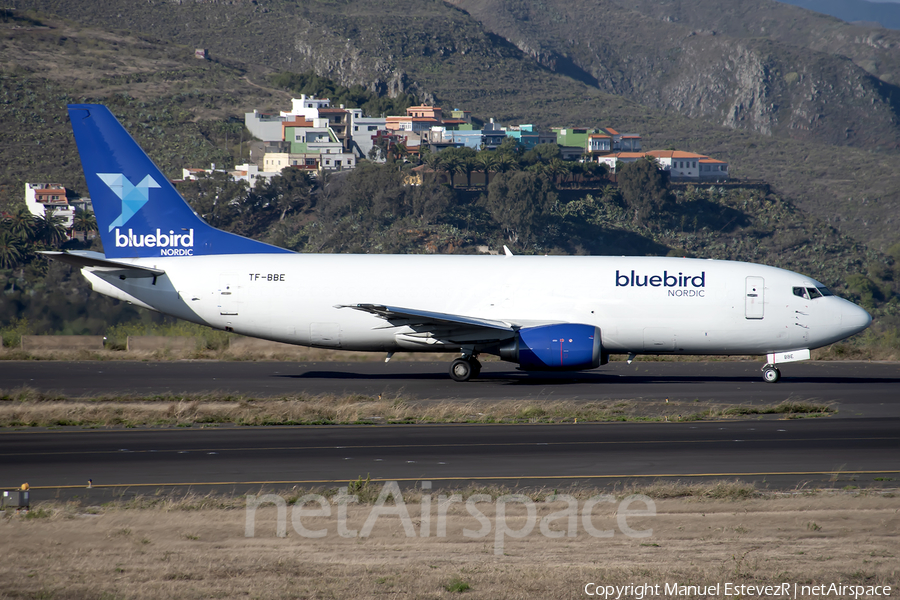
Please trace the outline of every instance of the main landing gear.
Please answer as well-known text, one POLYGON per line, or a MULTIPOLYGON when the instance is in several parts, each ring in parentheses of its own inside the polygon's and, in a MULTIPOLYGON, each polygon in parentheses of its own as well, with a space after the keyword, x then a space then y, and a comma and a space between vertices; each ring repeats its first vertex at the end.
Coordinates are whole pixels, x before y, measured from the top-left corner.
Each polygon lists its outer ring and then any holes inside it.
POLYGON ((474 355, 465 355, 453 361, 450 368, 450 377, 455 381, 460 382, 464 382, 478 377, 481 371, 481 364, 474 355))
POLYGON ((764 381, 768 383, 775 383, 779 381, 781 377, 781 374, 778 368, 774 365, 770 364, 766 364, 762 369, 764 381))

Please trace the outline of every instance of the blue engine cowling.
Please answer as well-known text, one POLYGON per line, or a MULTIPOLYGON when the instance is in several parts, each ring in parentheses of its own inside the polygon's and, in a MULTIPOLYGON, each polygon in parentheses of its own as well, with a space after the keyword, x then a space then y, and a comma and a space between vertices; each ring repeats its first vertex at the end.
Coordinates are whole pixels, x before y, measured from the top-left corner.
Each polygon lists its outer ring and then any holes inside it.
POLYGON ((514 338, 501 347, 499 353, 503 360, 517 363, 525 370, 579 370, 595 368, 606 362, 602 347, 600 329, 594 326, 583 324, 555 324, 520 329, 514 338))

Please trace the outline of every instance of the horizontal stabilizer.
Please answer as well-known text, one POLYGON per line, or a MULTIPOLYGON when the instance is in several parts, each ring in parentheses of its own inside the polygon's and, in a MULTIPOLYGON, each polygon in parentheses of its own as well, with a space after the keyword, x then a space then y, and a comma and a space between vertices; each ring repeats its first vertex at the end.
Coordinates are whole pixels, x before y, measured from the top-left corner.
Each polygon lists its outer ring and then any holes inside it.
POLYGON ((88 251, 80 252, 65 252, 44 251, 40 252, 52 260, 57 260, 80 268, 89 267, 110 275, 134 278, 155 278, 164 274, 164 270, 141 266, 109 260, 102 254, 88 251))

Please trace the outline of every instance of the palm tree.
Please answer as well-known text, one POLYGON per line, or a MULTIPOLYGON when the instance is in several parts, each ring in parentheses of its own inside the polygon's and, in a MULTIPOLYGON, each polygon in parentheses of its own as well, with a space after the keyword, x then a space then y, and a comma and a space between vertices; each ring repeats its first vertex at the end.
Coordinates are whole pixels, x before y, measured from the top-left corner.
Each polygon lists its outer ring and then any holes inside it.
POLYGON ((393 145, 393 149, 398 159, 405 159, 409 154, 409 150, 404 142, 398 142, 393 145))
POLYGON ((438 169, 441 169, 442 158, 440 157, 438 153, 429 153, 424 154, 423 161, 429 168, 434 173, 434 177, 436 178, 438 169))
POLYGON ((18 208, 8 217, 9 229, 11 233, 23 241, 29 242, 33 241, 37 232, 37 225, 36 218, 31 213, 26 206, 23 205, 18 208))
POLYGON ((519 168, 518 162, 509 154, 501 154, 497 159, 495 168, 498 172, 502 172, 504 173, 508 171, 518 170, 519 168))
POLYGON ((66 230, 64 218, 54 214, 54 210, 46 207, 44 217, 37 217, 37 223, 38 237, 49 246, 56 246, 63 242, 66 238, 66 230))
POLYGON ((0 231, 0 268, 6 269, 15 267, 22 258, 22 252, 21 243, 15 234, 9 231, 0 231))
POLYGON ((448 174, 449 184, 453 187, 453 179, 460 161, 456 157, 450 156, 444 156, 440 163, 440 169, 448 174))
POLYGON ((530 172, 533 172, 541 176, 549 178, 549 164, 542 162, 537 162, 524 169, 530 172))
POLYGON ((483 172, 485 177, 485 186, 487 186, 489 182, 489 172, 495 169, 496 161, 496 155, 491 151, 484 150, 478 153, 474 160, 477 165, 481 166, 483 172))
POLYGON ((475 163, 473 158, 464 158, 460 160, 456 166, 456 172, 465 175, 467 183, 467 187, 471 187, 471 174, 475 167, 475 163))
POLYGON ((97 230, 97 224, 94 212, 93 211, 85 210, 77 210, 74 215, 73 220, 73 230, 84 232, 86 239, 88 233, 92 232, 97 230))
MULTIPOLYGON (((583 174, 584 170, 581 163, 577 162, 568 162, 567 165, 571 179, 569 180, 574 184, 577 176, 583 174)), ((583 182, 583 176, 582 179, 583 182)))
POLYGON ((600 171, 601 165, 596 162, 591 161, 580 164, 581 169, 583 174, 591 179, 595 179, 600 171))
POLYGON ((567 174, 569 170, 567 164, 560 159, 554 158, 548 162, 548 171, 552 176, 555 182, 559 183, 560 176, 567 174))

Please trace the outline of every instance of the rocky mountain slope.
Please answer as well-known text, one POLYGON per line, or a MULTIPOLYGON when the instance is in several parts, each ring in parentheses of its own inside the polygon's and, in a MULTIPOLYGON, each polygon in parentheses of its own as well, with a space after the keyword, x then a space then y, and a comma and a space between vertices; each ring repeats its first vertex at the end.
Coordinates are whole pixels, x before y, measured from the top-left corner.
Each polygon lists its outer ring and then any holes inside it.
MULTIPOLYGON (((634 0, 627 9, 611 0, 487 0, 481 5, 454 0, 456 6, 437 0, 322 0, 314 3, 285 0, 211 2, 154 0, 138 3, 114 0, 10 0, 14 7, 60 13, 71 20, 128 35, 140 46, 208 48, 215 60, 168 71, 145 60, 140 69, 129 67, 132 50, 103 41, 103 47, 91 48, 88 40, 54 31, 25 51, 24 31, 10 28, 0 58, 10 102, 40 102, 42 82, 50 80, 71 97, 102 98, 113 89, 147 103, 134 117, 149 120, 161 109, 166 126, 175 132, 183 112, 192 124, 214 112, 236 118, 251 108, 283 108, 263 79, 267 70, 315 71, 345 84, 358 84, 387 93, 414 91, 422 98, 471 110, 481 118, 494 117, 504 124, 605 125, 642 133, 647 147, 675 147, 703 152, 729 161, 736 176, 766 180, 805 209, 851 234, 885 248, 896 241, 900 174, 894 175, 898 138, 893 86, 877 79, 851 60, 813 49, 802 37, 815 38, 810 24, 832 23, 839 33, 845 25, 826 17, 766 0, 718 3, 696 0, 697 10, 681 10, 680 1, 634 0), (748 5, 763 13, 772 5, 797 15, 796 43, 754 35, 763 21, 748 5), (60 56, 59 69, 32 66, 39 55, 50 65, 60 56), (717 10, 747 24, 737 25, 729 18, 709 16, 717 10), (183 106, 171 110, 172 97, 183 106)), ((57 167, 35 158, 14 173, 26 173, 37 164, 51 172, 57 167)), ((172 164, 193 154, 185 146, 171 156, 172 164)), ((889 35, 879 51, 891 57, 893 40, 889 35)), ((57 109, 64 116, 62 91, 57 109)))
MULTIPOLYGON (((138 4, 121 0, 12 0, 16 9, 38 8, 93 25, 141 32, 274 68, 300 71, 311 69, 347 85, 358 84, 392 93, 406 90, 464 101, 514 90, 531 92, 530 81, 550 82, 540 66, 574 78, 601 91, 714 124, 807 141, 892 150, 900 148, 900 91, 888 82, 900 79, 899 33, 856 27, 772 0, 731 1, 635 0, 496 0, 373 0, 305 2, 286 0, 211 2, 149 0, 138 4)), ((534 90, 530 95, 540 104, 544 90, 534 90)), ((555 87, 572 89, 569 82, 556 82, 555 87)))
MULTIPOLYGON (((846 58, 771 37, 724 33, 716 19, 695 16, 721 11, 712 7, 682 6, 676 2, 640 1, 621 6, 611 1, 577 0, 449 0, 550 69, 578 67, 599 89, 651 106, 729 127, 800 140, 894 150, 900 146, 900 121, 897 114, 900 90, 882 81, 846 58), (682 12, 692 15, 682 19, 682 12)), ((785 5, 786 12, 804 12, 785 5)))
POLYGON ((852 23, 859 23, 876 24, 889 29, 900 29, 900 5, 889 1, 875 2, 864 0, 781 0, 782 2, 835 17, 844 21, 852 23))
POLYGON ((821 13, 771 0, 756 0, 744 2, 736 0, 627 0, 611 0, 622 7, 666 23, 676 23, 700 30, 711 31, 742 39, 764 39, 806 48, 840 57, 848 57, 861 67, 884 82, 896 84, 900 83, 900 32, 863 24, 851 24, 821 13))

